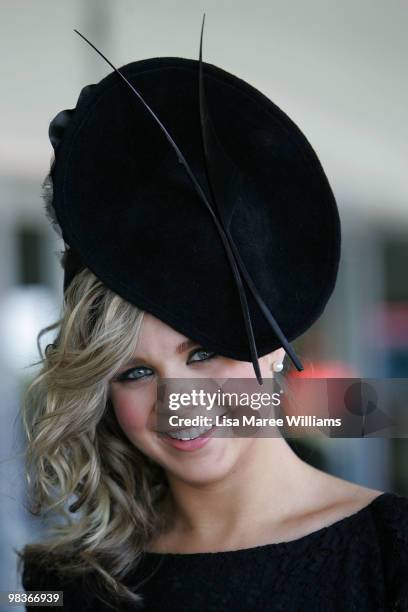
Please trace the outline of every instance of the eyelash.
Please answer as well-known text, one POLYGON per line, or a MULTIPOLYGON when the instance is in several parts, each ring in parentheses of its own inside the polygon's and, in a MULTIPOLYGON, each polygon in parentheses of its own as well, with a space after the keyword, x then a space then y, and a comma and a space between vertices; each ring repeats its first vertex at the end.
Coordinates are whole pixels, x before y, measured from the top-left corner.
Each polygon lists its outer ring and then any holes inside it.
MULTIPOLYGON (((150 368, 143 366, 138 366, 121 374, 117 379, 118 382, 136 381, 145 378, 145 376, 141 376, 134 378, 130 378, 128 375, 138 370, 150 370, 150 368)), ((205 361, 208 361, 218 356, 216 353, 208 351, 202 347, 193 350, 189 355, 189 359, 197 353, 202 352, 208 353, 210 356, 203 359, 199 359, 192 362, 193 363, 197 363, 205 361)))

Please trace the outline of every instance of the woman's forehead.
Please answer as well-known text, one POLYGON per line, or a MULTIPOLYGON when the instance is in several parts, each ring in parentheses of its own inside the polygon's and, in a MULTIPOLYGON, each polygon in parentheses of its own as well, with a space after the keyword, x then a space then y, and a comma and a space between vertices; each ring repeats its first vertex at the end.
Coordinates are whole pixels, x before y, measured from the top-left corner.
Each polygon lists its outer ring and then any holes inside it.
POLYGON ((156 350, 169 350, 176 353, 180 353, 198 344, 194 340, 185 336, 160 319, 149 313, 145 312, 142 323, 136 350, 137 355, 148 352, 156 352, 156 350))

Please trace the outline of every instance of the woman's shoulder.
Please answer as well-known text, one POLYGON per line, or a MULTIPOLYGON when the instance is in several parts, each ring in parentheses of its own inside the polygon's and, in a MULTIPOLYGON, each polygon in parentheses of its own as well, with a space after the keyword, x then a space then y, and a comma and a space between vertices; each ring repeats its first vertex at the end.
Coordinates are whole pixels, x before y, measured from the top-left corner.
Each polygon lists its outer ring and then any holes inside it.
POLYGON ((80 599, 83 598, 83 590, 79 586, 80 580, 66 577, 51 565, 49 563, 41 562, 32 557, 24 558, 22 576, 22 584, 25 591, 62 591, 63 595, 63 609, 69 611, 82 608, 80 599))
POLYGON ((390 598, 394 603, 396 610, 408 610, 408 497, 389 492, 385 492, 374 500, 370 505, 371 515, 373 519, 388 591, 390 598))
MULTIPOLYGON (((403 555, 408 561, 408 497, 390 492, 384 492, 380 496, 376 497, 369 507, 375 524, 378 537, 387 550, 394 556, 397 562, 403 555)), ((408 562, 407 564, 407 581, 408 579, 408 562)))
MULTIPOLYGON (((59 564, 52 555, 39 561, 38 557, 31 555, 24 557, 22 564, 21 582, 25 591, 62 591, 63 597, 63 611, 68 612, 112 612, 119 609, 123 611, 133 609, 133 604, 122 600, 106 589, 106 584, 96 570, 88 569, 74 575, 66 572, 60 568, 59 564)), ((49 610, 49 606, 36 606, 36 610, 49 610)), ((32 607, 26 607, 27 612, 32 607)))
POLYGON ((22 581, 23 586, 26 591, 39 590, 60 590, 60 587, 64 582, 61 574, 48 563, 42 562, 31 556, 29 557, 25 557, 23 562, 22 581))
MULTIPOLYGON (((56 568, 51 559, 48 561, 40 561, 34 557, 30 556, 25 558, 23 562, 22 577, 22 585, 25 591, 61 591, 63 595, 63 609, 68 612, 89 611, 100 609, 95 607, 95 598, 92 592, 92 580, 85 575, 69 576, 56 568)), ((36 606, 36 609, 40 609, 48 610, 48 607, 36 606)))
MULTIPOLYGON (((373 538, 372 528, 374 528, 375 537, 387 559, 396 565, 405 563, 408 578, 408 497, 394 492, 380 491, 363 487, 359 487, 354 490, 350 487, 350 491, 356 500, 354 510, 346 513, 346 522, 349 518, 353 519, 354 528, 360 533, 356 541, 360 541, 365 537, 373 538), (364 529, 365 524, 369 529, 364 529), (370 517, 371 521, 366 519, 370 517)), ((344 520, 338 521, 341 525, 344 520)))
POLYGON ((319 491, 319 497, 324 499, 323 510, 317 514, 322 516, 322 521, 327 521, 329 515, 335 520, 328 521, 333 523, 337 519, 341 523, 343 518, 360 518, 364 521, 367 517, 367 513, 371 513, 379 535, 381 535, 383 540, 396 538, 404 541, 408 536, 408 497, 397 493, 370 488, 353 483, 328 474, 322 474, 319 491), (324 513, 327 508, 329 514, 324 513))
POLYGON ((375 498, 372 503, 372 510, 379 520, 383 522, 384 526, 390 525, 394 528, 398 525, 406 528, 408 525, 408 496, 403 495, 391 492, 383 492, 375 498))

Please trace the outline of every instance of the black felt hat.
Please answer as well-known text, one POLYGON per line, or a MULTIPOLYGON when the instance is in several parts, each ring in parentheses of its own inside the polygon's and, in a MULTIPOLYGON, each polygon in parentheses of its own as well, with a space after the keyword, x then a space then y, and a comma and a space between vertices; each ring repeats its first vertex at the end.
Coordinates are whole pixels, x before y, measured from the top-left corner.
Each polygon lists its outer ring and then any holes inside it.
POLYGON ((79 270, 86 266, 113 291, 212 351, 237 360, 252 361, 260 383, 258 358, 283 346, 298 369, 304 369, 289 343, 305 331, 320 317, 334 288, 340 256, 340 220, 333 192, 314 150, 296 124, 268 98, 246 82, 216 66, 202 62, 200 46, 200 60, 163 56, 133 62, 112 71, 98 83, 83 88, 75 109, 62 111, 51 121, 49 134, 56 155, 51 171, 53 199, 52 205, 66 245, 64 290, 79 270))

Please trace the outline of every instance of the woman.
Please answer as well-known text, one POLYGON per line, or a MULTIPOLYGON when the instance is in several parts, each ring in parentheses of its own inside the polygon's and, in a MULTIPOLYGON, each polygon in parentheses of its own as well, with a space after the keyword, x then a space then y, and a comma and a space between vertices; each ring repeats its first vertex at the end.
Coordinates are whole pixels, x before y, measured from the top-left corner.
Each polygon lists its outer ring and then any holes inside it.
POLYGON ((55 157, 50 176, 47 212, 64 240, 64 305, 55 340, 46 350, 39 375, 30 386, 24 415, 28 439, 28 467, 35 514, 54 511, 60 515, 47 539, 23 549, 25 590, 63 590, 64 609, 227 610, 408 610, 408 499, 394 494, 359 486, 317 470, 298 458, 283 437, 216 436, 217 428, 158 434, 157 399, 159 381, 251 379, 261 386, 279 374, 286 354, 300 371, 303 367, 288 341, 299 336, 319 317, 334 288, 340 253, 340 228, 337 208, 325 174, 311 146, 295 124, 265 96, 240 79, 202 61, 174 58, 157 58, 131 63, 82 91, 75 109, 57 114, 49 129, 55 157))

